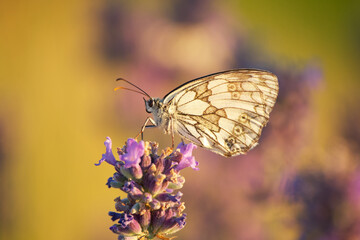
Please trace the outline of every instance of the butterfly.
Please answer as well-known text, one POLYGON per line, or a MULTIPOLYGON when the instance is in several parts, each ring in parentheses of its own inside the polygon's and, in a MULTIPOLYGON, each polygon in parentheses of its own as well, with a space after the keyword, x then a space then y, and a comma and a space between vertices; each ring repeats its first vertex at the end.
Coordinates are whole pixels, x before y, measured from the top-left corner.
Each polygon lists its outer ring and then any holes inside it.
MULTIPOLYGON (((153 118, 149 117, 146 120, 141 131, 141 135, 146 127, 161 127, 165 133, 173 135, 172 136, 174 146, 174 133, 179 134, 183 138, 199 146, 210 150, 225 157, 229 157, 246 153, 257 145, 263 128, 267 123, 269 119, 269 115, 272 110, 277 98, 279 87, 277 77, 273 74, 267 71, 251 69, 236 69, 215 73, 186 82, 167 94, 162 98, 152 98, 143 90, 127 81, 141 91, 141 93, 149 98, 144 98, 146 111, 152 114, 153 118)), ((114 89, 127 89, 122 87, 114 89)))

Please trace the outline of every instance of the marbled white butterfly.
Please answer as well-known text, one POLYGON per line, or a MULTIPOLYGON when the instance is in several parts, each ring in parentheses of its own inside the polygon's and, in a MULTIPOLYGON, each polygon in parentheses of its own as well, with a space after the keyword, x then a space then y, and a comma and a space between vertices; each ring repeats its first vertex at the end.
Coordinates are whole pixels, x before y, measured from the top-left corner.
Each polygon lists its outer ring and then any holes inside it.
POLYGON ((244 154, 257 145, 262 129, 267 123, 269 119, 269 115, 275 103, 279 89, 277 77, 268 71, 249 69, 236 69, 212 74, 186 82, 163 97, 165 98, 152 98, 144 91, 130 83, 138 89, 150 99, 145 100, 146 111, 153 114, 153 119, 149 117, 146 120, 141 132, 142 133, 146 127, 161 127, 165 133, 170 134, 178 133, 184 138, 199 146, 206 148, 214 152, 227 157, 244 154), (146 126, 150 120, 152 125, 146 126))

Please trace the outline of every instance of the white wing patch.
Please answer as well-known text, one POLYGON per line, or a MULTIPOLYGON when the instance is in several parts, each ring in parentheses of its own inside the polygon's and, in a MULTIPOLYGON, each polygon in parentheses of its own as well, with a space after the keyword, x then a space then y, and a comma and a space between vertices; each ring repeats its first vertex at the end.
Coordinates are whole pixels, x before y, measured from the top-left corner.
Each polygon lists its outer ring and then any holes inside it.
POLYGON ((185 126, 189 133, 190 134, 194 136, 195 138, 199 138, 201 136, 197 130, 193 125, 187 124, 185 126))
POLYGON ((184 94, 183 94, 176 99, 178 99, 177 106, 180 106, 184 104, 189 102, 190 101, 194 100, 195 96, 196 96, 196 92, 194 91, 188 91, 186 92, 185 90, 184 94))
MULTIPOLYGON (((227 83, 227 81, 222 79, 223 80, 215 80, 209 81, 208 86, 207 85, 208 89, 212 89, 217 86, 222 86, 222 85, 227 83)), ((216 77, 215 79, 217 79, 216 77)))
POLYGON ((255 70, 233 70, 211 75, 188 82, 164 97, 163 102, 165 106, 175 108, 174 114, 170 116, 174 123, 174 131, 178 133, 186 139, 198 145, 227 157, 245 153, 256 146, 263 128, 268 121, 270 113, 276 101, 278 90, 278 84, 277 77, 271 73, 265 71, 255 70))
POLYGON ((182 114, 197 115, 202 115, 204 111, 208 108, 210 104, 207 102, 202 101, 198 99, 194 99, 196 100, 191 101, 191 104, 183 104, 178 106, 178 111, 184 113, 182 114))

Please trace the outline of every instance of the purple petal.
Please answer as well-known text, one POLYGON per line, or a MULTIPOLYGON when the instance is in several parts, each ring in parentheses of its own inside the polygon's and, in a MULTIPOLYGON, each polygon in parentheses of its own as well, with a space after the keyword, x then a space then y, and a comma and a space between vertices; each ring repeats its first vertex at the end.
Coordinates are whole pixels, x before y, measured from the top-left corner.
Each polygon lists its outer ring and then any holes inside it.
POLYGON ((133 139, 128 139, 126 147, 126 153, 120 156, 121 160, 125 162, 124 168, 136 167, 140 163, 141 159, 141 156, 145 155, 144 154, 144 143, 145 142, 141 141, 138 143, 133 139))
POLYGON ((111 178, 108 178, 106 185, 109 187, 107 188, 111 188, 111 182, 114 181, 113 177, 109 177, 111 178))
POLYGON ((173 217, 169 219, 168 219, 163 223, 161 228, 160 231, 168 234, 172 234, 180 230, 185 227, 186 221, 186 215, 185 212, 182 216, 178 217, 173 217))
POLYGON ((110 138, 110 137, 105 138, 107 139, 104 143, 106 150, 105 154, 102 154, 102 157, 97 164, 94 165, 99 166, 102 162, 106 161, 108 163, 112 165, 115 165, 117 161, 116 160, 112 152, 112 142, 110 138))
POLYGON ((119 213, 114 212, 110 212, 107 214, 112 217, 111 220, 114 221, 115 221, 121 218, 123 215, 119 213))
POLYGON ((135 199, 140 199, 138 198, 142 197, 143 193, 136 185, 134 181, 131 180, 131 181, 126 182, 122 188, 120 189, 123 191, 127 193, 133 197, 135 199))
POLYGON ((200 170, 196 167, 199 164, 192 155, 192 151, 197 148, 197 146, 191 143, 187 144, 184 144, 182 141, 178 146, 177 148, 179 149, 181 154, 182 154, 182 158, 179 163, 174 169, 178 171, 179 171, 187 167, 190 167, 194 169, 195 170, 200 170))
POLYGON ((182 193, 180 192, 179 191, 176 195, 167 193, 161 193, 156 196, 156 199, 162 202, 167 202, 171 201, 172 202, 176 202, 180 203, 181 197, 182 197, 182 193))
POLYGON ((140 224, 134 219, 133 215, 125 213, 121 213, 109 212, 109 215, 112 216, 112 220, 114 221, 118 219, 119 219, 118 223, 109 228, 115 233, 120 234, 122 234, 126 236, 131 236, 135 235, 140 234, 142 229, 141 228, 140 224))
POLYGON ((121 227, 125 227, 129 225, 131 221, 135 220, 134 219, 133 215, 124 213, 125 214, 120 214, 121 216, 119 219, 119 224, 123 226, 121 227))

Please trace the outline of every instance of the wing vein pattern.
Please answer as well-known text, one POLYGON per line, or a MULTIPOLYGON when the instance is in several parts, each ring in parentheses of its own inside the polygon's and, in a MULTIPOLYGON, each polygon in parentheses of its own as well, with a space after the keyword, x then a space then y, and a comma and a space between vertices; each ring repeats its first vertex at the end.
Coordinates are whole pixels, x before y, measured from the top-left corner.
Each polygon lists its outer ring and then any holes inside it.
POLYGON ((240 69, 227 71, 206 76, 186 83, 165 96, 163 102, 166 105, 175 107, 174 115, 175 123, 175 130, 186 139, 196 144, 220 154, 228 157, 240 154, 244 154, 258 144, 263 127, 268 123, 269 115, 276 101, 279 87, 277 77, 273 74, 267 71, 247 69, 240 69))

